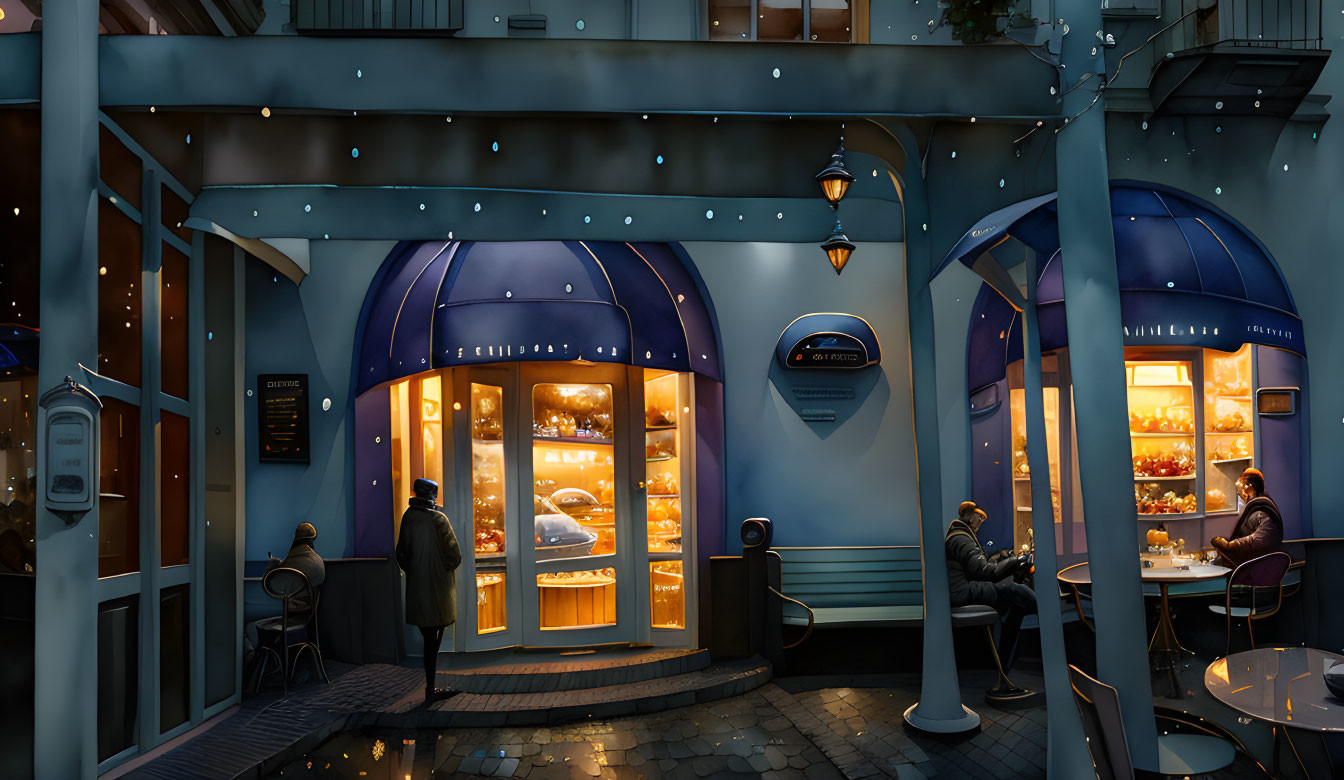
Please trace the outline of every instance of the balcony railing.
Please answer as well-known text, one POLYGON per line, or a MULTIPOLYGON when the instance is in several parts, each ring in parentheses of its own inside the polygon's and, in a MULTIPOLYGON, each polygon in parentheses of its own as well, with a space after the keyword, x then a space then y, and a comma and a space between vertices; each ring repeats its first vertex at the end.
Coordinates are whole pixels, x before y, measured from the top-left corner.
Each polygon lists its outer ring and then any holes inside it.
POLYGON ((1165 36, 1165 52, 1176 52, 1199 48, 1217 46, 1256 47, 1283 49, 1313 50, 1322 48, 1322 0, 1179 0, 1181 19, 1165 36))

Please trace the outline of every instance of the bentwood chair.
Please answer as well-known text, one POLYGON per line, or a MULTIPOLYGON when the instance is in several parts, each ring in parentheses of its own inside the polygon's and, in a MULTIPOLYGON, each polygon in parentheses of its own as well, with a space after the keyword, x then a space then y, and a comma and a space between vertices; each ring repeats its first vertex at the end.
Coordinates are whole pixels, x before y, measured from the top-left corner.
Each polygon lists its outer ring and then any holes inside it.
MULTIPOLYGON (((1087 617, 1083 601, 1091 602, 1091 593, 1084 593, 1078 586, 1068 582, 1066 586, 1070 589, 1077 614, 1081 623, 1095 634, 1095 627, 1087 617)), ((1059 572, 1060 576, 1071 569, 1088 565, 1087 560, 1067 567, 1059 572)), ((1069 594, 1064 592, 1063 588, 1066 584, 1061 582, 1061 596, 1067 598, 1069 594)))
POLYGON ((313 590, 304 572, 288 567, 278 567, 266 573, 262 580, 263 591, 269 596, 281 601, 282 607, 281 615, 257 621, 259 647, 262 657, 256 676, 256 685, 258 689, 265 675, 267 662, 273 657, 279 664, 282 678, 282 688, 286 696, 294 668, 306 650, 312 658, 319 674, 326 683, 330 684, 319 645, 317 618, 319 592, 313 590))
MULTIPOLYGON (((1138 776, 1149 777, 1152 773, 1144 772, 1136 773, 1130 755, 1121 712, 1118 690, 1093 678, 1074 665, 1069 664, 1069 676, 1098 780, 1129 780, 1138 776)), ((1202 733, 1163 733, 1158 736, 1158 775, 1188 775, 1212 772, 1231 764, 1236 756, 1234 745, 1205 729, 1193 729, 1202 733)))
POLYGON ((1253 622, 1275 615, 1283 604, 1283 580, 1292 562, 1290 556, 1284 552, 1273 552, 1244 562, 1236 567, 1228 578, 1224 604, 1209 605, 1210 611, 1226 616, 1227 633, 1224 657, 1230 654, 1234 619, 1245 619, 1251 648, 1255 648, 1253 622))

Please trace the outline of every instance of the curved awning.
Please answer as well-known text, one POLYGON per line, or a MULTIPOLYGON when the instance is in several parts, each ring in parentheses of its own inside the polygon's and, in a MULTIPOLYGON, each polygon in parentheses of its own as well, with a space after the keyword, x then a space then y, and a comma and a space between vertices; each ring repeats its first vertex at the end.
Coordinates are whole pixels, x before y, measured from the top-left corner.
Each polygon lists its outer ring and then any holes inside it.
POLYGON ((8 374, 18 371, 22 373, 36 372, 38 361, 39 330, 14 323, 0 323, 0 368, 8 374))
MULTIPOLYGON (((1224 212, 1191 195, 1150 183, 1116 181, 1111 184, 1112 215, 1125 345, 1197 346, 1234 351, 1247 341, 1306 354, 1302 325, 1286 282, 1273 258, 1258 239, 1224 212)), ((1067 345, 1062 274, 1063 257, 1058 247, 1058 196, 1053 193, 1010 206, 984 218, 964 236, 938 267, 939 272, 955 261, 973 267, 986 251, 1011 236, 1045 257, 1038 283, 1038 313, 1043 351, 1067 345)), ((1004 353, 1008 364, 1021 357, 1020 338, 1014 337, 1021 322, 1008 302, 981 294, 972 315, 970 353, 977 355, 1004 353)), ((1002 377, 1002 368, 983 371, 970 366, 975 388, 1002 377)))
POLYGON ((711 309, 680 249, 668 244, 566 241, 502 242, 441 241, 400 243, 389 255, 372 283, 361 314, 357 394, 384 382, 434 368, 494 362, 585 360, 700 373, 720 382, 722 374, 711 309))

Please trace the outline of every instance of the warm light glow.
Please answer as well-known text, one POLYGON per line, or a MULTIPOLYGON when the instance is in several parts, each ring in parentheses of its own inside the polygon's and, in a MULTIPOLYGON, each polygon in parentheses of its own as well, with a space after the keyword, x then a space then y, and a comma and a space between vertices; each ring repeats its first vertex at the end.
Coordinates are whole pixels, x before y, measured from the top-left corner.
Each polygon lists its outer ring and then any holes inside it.
POLYGON ((827 255, 838 276, 847 263, 853 251, 853 246, 838 245, 827 249, 827 255))
POLYGON ((384 742, 380 739, 375 741, 374 745, 372 747, 372 756, 375 761, 379 760, 383 755, 386 749, 384 742))
POLYGON ((827 200, 833 204, 839 202, 844 196, 850 184, 849 180, 837 177, 835 178, 828 178, 820 180, 823 193, 827 200))
POLYGON ((261 115, 265 118, 269 118, 271 115, 271 111, 268 106, 261 109, 261 115))

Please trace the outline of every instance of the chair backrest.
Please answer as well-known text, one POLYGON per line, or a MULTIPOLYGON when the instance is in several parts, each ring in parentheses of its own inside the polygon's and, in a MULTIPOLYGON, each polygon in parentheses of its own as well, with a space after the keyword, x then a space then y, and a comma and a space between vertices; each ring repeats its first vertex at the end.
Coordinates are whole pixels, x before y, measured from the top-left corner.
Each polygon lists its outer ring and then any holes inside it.
POLYGON ((311 589, 306 575, 300 570, 289 567, 278 567, 266 573, 262 580, 263 591, 269 596, 283 601, 289 598, 305 596, 311 598, 311 589))
POLYGON ((1228 578, 1227 597, 1227 607, 1231 607, 1235 590, 1244 595, 1249 590, 1252 618, 1265 617, 1277 611, 1281 602, 1283 580, 1292 562, 1291 558, 1287 553, 1278 551, 1251 559, 1237 566, 1228 578))
POLYGON ((887 546, 883 547, 839 547, 819 548, 791 547, 773 548, 782 558, 782 590, 788 596, 799 600, 814 608, 906 605, 914 606, 923 605, 922 565, 920 546, 887 546))
POLYGON ((1134 772, 1130 759, 1118 695, 1116 689, 1091 677, 1074 665, 1069 665, 1070 679, 1097 775, 1100 780, 1133 780, 1134 772))

